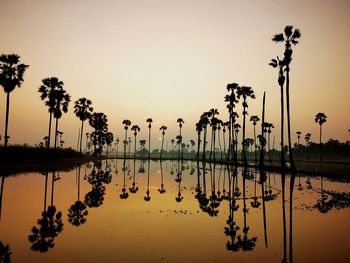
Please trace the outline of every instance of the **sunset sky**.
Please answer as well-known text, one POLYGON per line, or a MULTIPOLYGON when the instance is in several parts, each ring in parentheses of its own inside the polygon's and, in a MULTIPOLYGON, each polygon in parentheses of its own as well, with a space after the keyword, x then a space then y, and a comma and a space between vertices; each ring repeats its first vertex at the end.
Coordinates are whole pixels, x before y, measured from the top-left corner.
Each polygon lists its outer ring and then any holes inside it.
MULTIPOLYGON (((91 99, 95 111, 105 113, 108 117, 110 129, 117 137, 123 137, 122 120, 127 119, 141 127, 141 138, 147 138, 146 118, 153 118, 153 147, 159 147, 160 125, 168 125, 167 140, 174 138, 178 133, 177 118, 182 117, 184 121, 184 140, 196 139, 194 126, 202 112, 216 107, 220 113, 219 118, 228 119, 224 99, 227 84, 233 82, 253 87, 257 98, 249 101, 249 115, 261 115, 262 93, 266 91, 267 121, 275 124, 276 148, 279 142, 280 118, 280 93, 277 81, 277 71, 268 65, 271 59, 283 55, 284 44, 274 44, 270 38, 276 33, 282 32, 285 25, 293 25, 301 30, 302 36, 298 45, 293 47, 294 52, 291 67, 291 100, 293 141, 297 140, 294 132, 312 133, 312 141, 318 141, 318 126, 314 121, 315 113, 324 112, 328 118, 324 126, 324 139, 334 138, 343 141, 349 140, 350 62, 350 1, 297 0, 293 1, 244 1, 176 0, 70 1, 0 0, 0 54, 16 53, 21 56, 21 61, 31 67, 26 71, 23 86, 11 93, 9 133, 11 144, 37 144, 47 135, 49 114, 37 91, 43 78, 55 76, 64 81, 66 91, 72 96, 69 112, 61 118, 59 130, 63 130, 66 146, 76 147, 79 121, 73 113, 73 102, 82 96, 91 99)), ((0 92, 0 134, 4 135, 5 109, 5 92, 0 92)), ((252 124, 247 125, 248 136, 252 137, 252 124)), ((242 109, 240 104, 237 108, 241 116, 242 109)))

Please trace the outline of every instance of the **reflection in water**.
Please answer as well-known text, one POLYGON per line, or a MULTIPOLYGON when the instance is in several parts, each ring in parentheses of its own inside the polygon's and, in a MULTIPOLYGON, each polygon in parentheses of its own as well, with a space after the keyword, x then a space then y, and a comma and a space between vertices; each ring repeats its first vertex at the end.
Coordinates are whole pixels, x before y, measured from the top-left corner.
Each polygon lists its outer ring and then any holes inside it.
POLYGON ((41 217, 37 221, 38 226, 33 226, 31 232, 28 236, 28 240, 32 243, 31 249, 34 251, 43 252, 47 252, 49 249, 54 247, 54 240, 63 229, 62 212, 57 210, 54 204, 54 187, 56 181, 60 180, 59 173, 55 174, 55 171, 52 172, 51 197, 51 205, 46 208, 47 190, 48 172, 45 173, 45 178, 44 201, 44 209, 41 217))
POLYGON ((86 175, 85 174, 84 180, 86 180, 92 187, 91 191, 86 194, 84 202, 87 206, 91 208, 95 208, 100 206, 103 204, 105 192, 105 188, 104 184, 108 184, 110 183, 112 179, 111 175, 109 171, 103 171, 101 167, 102 163, 99 161, 95 163, 93 169, 90 174, 86 175))
POLYGON ((81 166, 80 164, 78 168, 77 179, 77 201, 72 205, 71 206, 68 211, 68 220, 72 225, 76 226, 80 226, 80 225, 85 223, 86 222, 86 218, 88 214, 87 208, 85 204, 84 203, 80 201, 80 178, 81 166))
POLYGON ((9 245, 6 245, 1 242, 3 241, 0 241, 0 263, 9 263, 11 262, 10 257, 12 253, 10 249, 9 245))
MULTIPOLYGON (((118 229, 118 237, 105 237, 115 241, 125 237, 120 229, 120 222, 130 221, 130 225, 141 224, 139 217, 143 219, 154 233, 159 234, 153 229, 159 229, 158 223, 173 224, 174 220, 162 221, 171 216, 177 221, 175 233, 185 226, 179 215, 186 215, 186 223, 193 222, 199 225, 205 222, 222 231, 206 230, 192 233, 194 240, 197 232, 203 241, 207 234, 216 238, 209 238, 216 250, 222 248, 222 262, 234 261, 246 251, 252 251, 253 255, 272 254, 261 262, 276 262, 276 256, 279 262, 293 262, 293 253, 297 252, 299 261, 301 248, 300 226, 293 224, 293 215, 299 222, 301 215, 300 210, 314 210, 318 214, 327 212, 332 215, 331 210, 350 206, 350 193, 330 191, 331 181, 319 180, 298 175, 276 174, 265 171, 213 163, 199 162, 194 163, 183 160, 173 161, 161 161, 154 166, 149 160, 122 160, 123 176, 111 176, 111 168, 118 170, 118 160, 105 162, 96 162, 92 165, 78 166, 76 170, 76 185, 73 176, 71 188, 65 186, 63 190, 72 189, 76 202, 64 203, 66 215, 62 216, 54 201, 61 206, 65 197, 59 194, 63 189, 62 183, 72 177, 56 171, 51 174, 44 172, 45 184, 43 198, 40 192, 39 210, 43 209, 40 217, 28 236, 32 250, 42 252, 53 251, 58 235, 63 246, 72 235, 59 235, 63 230, 64 219, 74 226, 88 225, 88 228, 81 227, 74 233, 87 234, 78 231, 96 231, 94 220, 104 220, 105 216, 116 211, 115 222, 111 223, 110 229, 118 229), (120 195, 107 194, 106 186, 112 182, 119 186, 120 195), (87 220, 88 208, 100 207, 106 201, 106 205, 98 209, 93 218, 87 220), (158 195, 153 195, 151 205, 145 205, 144 201, 149 202, 154 188, 158 195), (118 205, 127 202, 131 206, 125 205, 111 211, 111 206, 118 205), (84 180, 80 180, 83 168, 85 172, 84 180), (147 174, 143 174, 145 170, 145 162, 147 162, 147 174), (80 201, 81 193, 85 197, 84 201, 80 201), (165 164, 170 165, 168 170, 163 168, 165 164), (223 251, 238 252, 225 254, 223 251), (151 176, 156 179, 151 182, 151 176), (315 187, 308 187, 312 183, 315 187), (112 199, 112 203, 106 200, 112 199)), ((11 249, 17 257, 16 244, 8 233, 2 240, 11 244, 11 249)), ((0 253, 9 247, 0 242, 0 253)), ((8 250, 8 254, 3 253, 1 262, 5 262, 5 255, 10 255, 12 251, 8 250)), ((156 236, 164 249, 162 236, 156 236)), ((3 197, 4 186, 2 177, 1 193, 3 197)), ((302 244, 310 249, 312 244, 302 244)), ((19 176, 13 179, 18 181, 23 177, 19 176)), ((6 225, 7 207, 4 219, 6 225)), ((128 249, 124 243, 121 249, 128 249)), ((138 238, 129 242, 139 242, 138 238)), ((142 230, 149 235, 147 228, 142 230)), ((314 233, 309 234, 308 238, 313 237, 314 233)), ((6 187, 12 183, 8 180, 6 187)), ((68 225, 66 231, 72 227, 68 225)))

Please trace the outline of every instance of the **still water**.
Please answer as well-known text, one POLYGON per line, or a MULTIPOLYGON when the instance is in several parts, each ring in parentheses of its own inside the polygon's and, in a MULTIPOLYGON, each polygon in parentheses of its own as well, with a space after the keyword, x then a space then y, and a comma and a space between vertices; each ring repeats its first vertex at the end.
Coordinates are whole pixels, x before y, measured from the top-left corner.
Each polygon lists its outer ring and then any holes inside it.
POLYGON ((1 178, 0 261, 9 258, 13 262, 271 262, 350 262, 350 210, 349 206, 350 184, 317 177, 283 175, 255 170, 192 162, 166 161, 162 162, 133 160, 108 160, 101 163, 90 163, 67 172, 62 171, 35 173, 27 173, 1 178))

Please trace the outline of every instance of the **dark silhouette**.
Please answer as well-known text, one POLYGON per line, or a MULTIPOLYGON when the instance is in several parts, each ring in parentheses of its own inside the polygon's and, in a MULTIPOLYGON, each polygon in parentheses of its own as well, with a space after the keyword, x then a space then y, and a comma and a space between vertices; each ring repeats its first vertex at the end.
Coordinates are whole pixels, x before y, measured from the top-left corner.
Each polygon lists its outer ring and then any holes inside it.
POLYGON ((122 193, 120 194, 120 198, 123 199, 127 199, 129 196, 128 191, 127 193, 126 182, 126 173, 127 169, 126 164, 126 159, 124 159, 123 162, 123 169, 122 167, 123 175, 123 182, 122 193))
MULTIPOLYGON (((180 146, 182 146, 182 135, 181 130, 182 132, 182 126, 184 122, 182 118, 178 118, 177 121, 177 122, 179 125, 179 134, 181 138, 180 142, 180 146)), ((183 159, 183 151, 182 147, 180 147, 181 149, 181 159, 183 159)), ((180 148, 179 150, 179 155, 180 153, 180 148)), ((178 158, 180 158, 179 156, 178 158)))
POLYGON ((320 160, 321 162, 323 157, 322 154, 322 128, 323 122, 324 124, 327 120, 327 116, 323 113, 317 113, 315 117, 315 122, 319 124, 320 126, 320 160))
POLYGON ((126 157, 126 149, 127 133, 128 128, 131 124, 131 121, 126 119, 127 120, 123 120, 122 124, 124 125, 125 134, 124 147, 124 160, 126 157))
POLYGON ((0 57, 0 84, 3 88, 6 95, 6 109, 4 143, 5 148, 7 148, 9 136, 8 135, 9 110, 10 106, 10 93, 17 87, 21 87, 23 81, 24 73, 29 66, 24 64, 20 63, 20 56, 13 54, 6 55, 2 54, 0 57))
POLYGON ((167 127, 163 125, 164 126, 161 126, 159 130, 163 131, 162 132, 162 142, 161 147, 160 160, 162 159, 163 151, 164 142, 165 130, 167 130, 167 127))
POLYGON ((298 131, 296 132, 297 136, 297 145, 299 149, 300 143, 301 131, 298 131))
POLYGON ((256 125, 259 120, 260 120, 258 116, 254 115, 250 117, 250 121, 253 123, 254 129, 254 143, 255 149, 254 147, 255 159, 255 163, 257 163, 257 151, 256 136, 256 125))
POLYGON ((149 133, 149 148, 148 159, 150 159, 151 149, 151 125, 153 121, 152 118, 149 118, 145 121, 148 123, 149 133))
POLYGON ((225 96, 225 101, 228 102, 227 106, 229 114, 229 124, 228 128, 229 132, 229 145, 227 158, 229 161, 231 153, 233 156, 234 162, 237 163, 237 157, 234 150, 234 146, 233 141, 235 140, 234 131, 234 126, 236 118, 238 118, 238 114, 234 111, 235 104, 239 102, 236 98, 236 94, 235 94, 238 87, 238 83, 230 83, 232 84, 227 84, 227 91, 231 93, 225 96))
POLYGON ((133 125, 131 128, 132 131, 134 131, 134 160, 136 156, 136 149, 137 137, 137 133, 140 132, 140 127, 137 125, 133 125))
POLYGON ((103 146, 106 142, 106 138, 108 130, 108 121, 107 116, 103 113, 96 113, 96 112, 91 115, 89 119, 89 123, 92 128, 94 128, 94 131, 90 133, 90 139, 92 143, 94 146, 94 154, 99 156, 100 157, 101 157, 103 146), (98 149, 95 147, 98 146, 98 149))
POLYGON ((278 56, 276 61, 276 59, 272 59, 270 63, 268 64, 277 69, 277 66, 279 70, 278 77, 278 82, 280 87, 281 95, 281 169, 285 171, 285 165, 284 146, 284 92, 283 88, 285 81, 284 70, 285 62, 280 60, 279 60, 278 56))
POLYGON ((147 180, 147 185, 146 196, 144 198, 145 201, 148 202, 149 202, 151 198, 149 189, 150 179, 150 157, 148 160, 148 165, 147 180))
POLYGON ((254 91, 253 91, 251 87, 244 86, 240 87, 240 85, 237 89, 237 97, 239 100, 242 96, 243 98, 243 103, 242 101, 243 110, 242 115, 243 113, 243 135, 242 139, 243 153, 243 157, 244 165, 246 166, 248 165, 246 153, 246 148, 244 143, 245 139, 246 118, 247 113, 248 114, 247 110, 248 106, 247 99, 249 97, 253 99, 255 99, 254 91))
POLYGON ((164 186, 164 179, 163 172, 162 161, 160 158, 160 163, 161 179, 161 184, 159 189, 158 190, 160 194, 164 194, 166 191, 165 187, 164 186))
POLYGON ((108 156, 108 152, 110 147, 111 147, 112 143, 113 143, 114 137, 113 133, 109 132, 106 132, 105 135, 106 151, 106 157, 108 156))
POLYGON ((76 101, 75 100, 74 111, 75 115, 79 118, 81 122, 80 137, 79 151, 81 157, 82 151, 82 140, 83 136, 84 122, 89 119, 92 113, 93 113, 93 109, 91 106, 92 102, 89 100, 85 98, 81 98, 76 101))
POLYGON ((290 112, 290 104, 289 87, 290 79, 289 81, 290 64, 292 60, 292 55, 293 51, 292 48, 292 44, 294 45, 298 44, 298 40, 301 36, 300 30, 296 28, 294 29, 292 25, 287 25, 284 29, 284 33, 277 34, 273 36, 272 41, 276 42, 285 42, 284 63, 286 75, 286 97, 287 115, 288 135, 289 153, 290 167, 292 171, 295 171, 296 169, 293 157, 292 149, 291 136, 290 112))

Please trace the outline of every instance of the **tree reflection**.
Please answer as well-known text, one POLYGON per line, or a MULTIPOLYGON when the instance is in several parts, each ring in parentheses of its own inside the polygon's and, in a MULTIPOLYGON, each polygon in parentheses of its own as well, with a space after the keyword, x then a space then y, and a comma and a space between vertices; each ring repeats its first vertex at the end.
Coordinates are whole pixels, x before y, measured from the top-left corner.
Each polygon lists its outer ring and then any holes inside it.
POLYGON ((80 178, 81 166, 80 164, 78 168, 77 179, 77 201, 72 205, 71 206, 68 211, 68 220, 72 225, 76 226, 80 226, 80 225, 85 223, 86 222, 86 218, 88 214, 87 208, 85 204, 84 203, 80 201, 80 178))
POLYGON ((138 190, 138 186, 136 186, 136 172, 135 165, 136 159, 134 159, 133 162, 133 176, 132 187, 129 188, 130 193, 136 193, 138 190))
POLYGON ((10 257, 12 253, 10 249, 9 245, 3 244, 1 240, 0 242, 0 263, 10 263, 11 261, 10 257))
POLYGON ((126 161, 124 157, 123 165, 123 169, 122 167, 123 173, 123 182, 122 193, 120 194, 120 198, 122 199, 126 199, 130 196, 129 195, 126 188, 126 171, 128 168, 126 166, 126 161))
POLYGON ((87 175, 85 175, 84 180, 86 180, 92 186, 92 190, 85 195, 85 199, 84 202, 87 206, 91 208, 94 207, 98 207, 102 205, 104 200, 105 191, 105 187, 104 184, 108 184, 110 183, 112 178, 110 173, 111 172, 107 171, 106 172, 101 169, 101 163, 102 162, 98 161, 94 163, 94 165, 93 170, 87 175))
POLYGON ((54 189, 55 181, 60 180, 59 173, 55 174, 54 170, 52 174, 51 197, 51 205, 46 208, 46 204, 48 175, 48 171, 46 171, 45 176, 44 202, 44 209, 41 218, 37 220, 38 226, 33 226, 31 232, 28 236, 29 243, 32 243, 31 249, 34 251, 45 252, 54 247, 54 239, 63 230, 62 215, 61 211, 57 211, 54 205, 54 189))
POLYGON ((147 180, 147 187, 146 194, 144 198, 145 201, 148 202, 149 202, 151 198, 149 189, 150 179, 150 159, 148 159, 148 165, 147 180))
POLYGON ((166 191, 164 185, 163 171, 162 164, 162 160, 160 160, 160 164, 161 178, 161 184, 159 188, 158 189, 158 190, 160 194, 164 194, 166 191))

